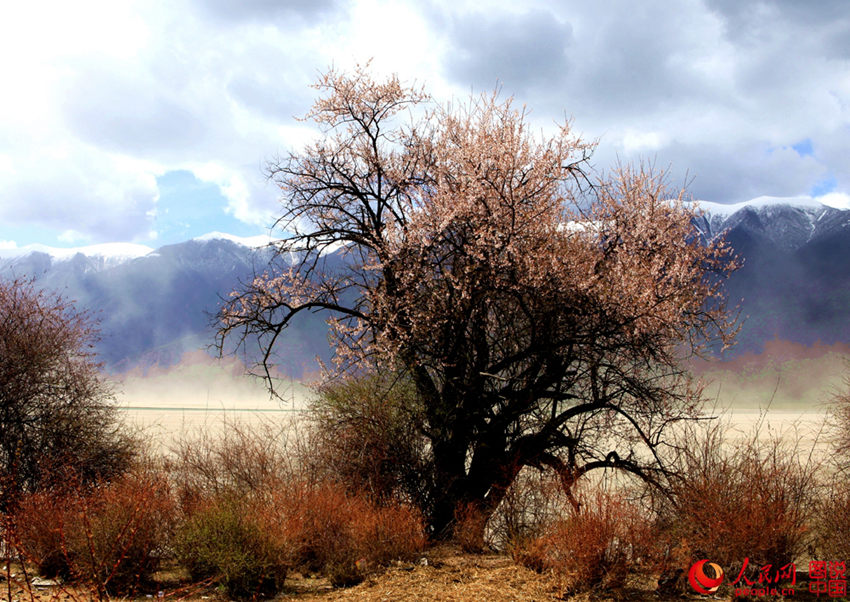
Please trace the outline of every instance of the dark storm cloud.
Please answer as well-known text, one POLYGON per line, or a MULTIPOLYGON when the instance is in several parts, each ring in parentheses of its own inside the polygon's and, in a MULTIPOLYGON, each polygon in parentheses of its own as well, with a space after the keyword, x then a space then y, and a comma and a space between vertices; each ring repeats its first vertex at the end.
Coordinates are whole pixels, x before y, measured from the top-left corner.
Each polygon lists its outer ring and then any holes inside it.
POLYGON ((617 1, 603 3, 601 11, 573 2, 554 4, 551 12, 538 10, 519 15, 491 15, 482 13, 462 16, 448 24, 450 49, 446 54, 446 72, 459 86, 471 82, 492 86, 497 79, 503 82, 508 92, 521 94, 534 86, 534 105, 559 103, 571 112, 600 113, 610 111, 621 113, 652 110, 676 98, 691 96, 707 85, 693 74, 696 57, 706 51, 692 27, 693 14, 683 11, 673 18, 668 5, 648 2, 638 4, 617 1))
POLYGON ((452 46, 448 55, 447 68, 448 74, 458 83, 472 84, 479 89, 491 89, 500 82, 511 92, 550 85, 555 81, 563 81, 569 68, 567 52, 572 40, 572 29, 569 23, 563 22, 547 11, 533 11, 520 16, 502 15, 495 16, 483 13, 466 15, 452 24, 450 34, 452 46))

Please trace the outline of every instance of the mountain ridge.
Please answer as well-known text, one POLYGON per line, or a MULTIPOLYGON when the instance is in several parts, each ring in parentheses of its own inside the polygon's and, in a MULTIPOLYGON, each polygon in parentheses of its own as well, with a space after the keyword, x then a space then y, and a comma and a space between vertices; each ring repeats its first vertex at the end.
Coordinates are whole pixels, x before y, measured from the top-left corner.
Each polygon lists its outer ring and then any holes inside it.
MULTIPOLYGON (((269 236, 242 237, 216 232, 182 242, 145 251, 144 245, 109 244, 60 250, 39 245, 0 252, 0 277, 34 277, 39 284, 74 300, 100 320, 102 339, 97 348, 108 370, 119 371, 140 365, 175 364, 186 353, 208 346, 215 336, 212 321, 224 297, 256 273, 264 271, 274 254, 269 236)), ((812 202, 758 202, 729 207, 711 203, 699 203, 707 211, 693 222, 706 242, 723 235, 745 262, 726 282, 730 307, 739 304, 744 318, 737 346, 726 355, 759 352, 769 340, 780 339, 805 344, 850 343, 850 211, 812 202)), ((294 323, 288 337, 283 337, 278 353, 287 376, 297 377, 316 370, 316 357, 326 362, 332 354, 327 341, 327 326, 322 316, 311 314, 294 323)))

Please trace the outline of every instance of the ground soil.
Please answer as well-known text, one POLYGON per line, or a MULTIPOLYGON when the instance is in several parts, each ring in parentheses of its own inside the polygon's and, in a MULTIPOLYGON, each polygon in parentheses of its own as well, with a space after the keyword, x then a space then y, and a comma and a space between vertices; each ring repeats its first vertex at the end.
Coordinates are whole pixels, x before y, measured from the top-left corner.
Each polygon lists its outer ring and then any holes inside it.
MULTIPOLYGON (((290 600, 302 602, 356 601, 373 602, 415 601, 420 602, 482 601, 487 602, 541 602, 559 600, 574 602, 657 602, 663 600, 705 600, 710 598, 687 593, 660 595, 655 591, 656 578, 649 577, 619 591, 585 593, 572 596, 566 595, 553 575, 541 574, 515 564, 508 556, 493 554, 463 554, 455 546, 438 546, 430 550, 416 562, 398 564, 373 574, 357 586, 341 589, 333 589, 327 579, 297 574, 287 576, 286 589, 275 600, 290 600)), ((157 575, 157 582, 148 588, 147 592, 131 599, 117 598, 112 600, 155 600, 159 591, 168 600, 222 602, 229 599, 214 588, 186 584, 186 577, 178 571, 165 569, 157 575)), ((95 593, 79 588, 60 586, 45 588, 29 588, 32 592, 13 586, 11 600, 15 602, 84 602, 97 598, 95 593)), ((815 600, 807 591, 807 583, 797 583, 796 594, 788 600, 815 600)), ((8 600, 7 582, 0 576, 0 600, 8 600)), ((732 600, 731 591, 724 596, 722 592, 711 600, 732 600)), ((779 596, 766 596, 758 599, 774 602, 785 600, 779 596)))

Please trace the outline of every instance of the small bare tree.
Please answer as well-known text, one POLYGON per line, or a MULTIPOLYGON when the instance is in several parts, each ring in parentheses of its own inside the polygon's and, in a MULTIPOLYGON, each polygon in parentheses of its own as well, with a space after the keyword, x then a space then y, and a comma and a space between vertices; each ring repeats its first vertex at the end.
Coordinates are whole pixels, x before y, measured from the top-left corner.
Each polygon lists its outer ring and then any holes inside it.
POLYGON ((666 426, 695 414, 699 399, 679 361, 715 340, 728 343, 731 335, 718 277, 736 265, 724 243, 702 244, 692 224, 694 215, 682 191, 670 194, 660 173, 623 167, 610 178, 591 178, 585 166, 592 148, 565 124, 551 137, 533 136, 524 113, 493 95, 476 98, 461 106, 435 106, 423 91, 404 87, 395 77, 378 83, 362 68, 350 75, 329 71, 316 86, 323 94, 309 115, 325 134, 305 151, 270 164, 270 176, 281 186, 283 214, 276 225, 288 234, 277 244, 277 261, 222 308, 219 345, 232 336, 244 346, 259 341, 264 354, 258 366, 270 382, 276 342, 295 318, 307 312, 326 311, 336 340, 336 369, 353 374, 383 363, 402 367, 414 385, 422 408, 420 430, 428 442, 432 488, 426 513, 434 534, 449 534, 456 509, 473 507, 490 516, 523 466, 555 469, 569 492, 579 477, 595 469, 620 469, 656 483, 665 478, 659 452, 666 426))
POLYGON ((75 311, 73 304, 60 297, 38 290, 31 281, 0 281, 0 501, 0 512, 6 511, 20 493, 48 486, 72 471, 75 479, 86 481, 114 475, 126 468, 132 455, 130 439, 123 434, 112 405, 112 392, 100 374, 92 349, 96 334, 91 321, 85 314, 75 311))
POLYGON ((840 473, 850 472, 850 377, 845 382, 844 390, 836 394, 833 398, 829 409, 830 421, 833 432, 832 438, 833 454, 833 461, 840 473))

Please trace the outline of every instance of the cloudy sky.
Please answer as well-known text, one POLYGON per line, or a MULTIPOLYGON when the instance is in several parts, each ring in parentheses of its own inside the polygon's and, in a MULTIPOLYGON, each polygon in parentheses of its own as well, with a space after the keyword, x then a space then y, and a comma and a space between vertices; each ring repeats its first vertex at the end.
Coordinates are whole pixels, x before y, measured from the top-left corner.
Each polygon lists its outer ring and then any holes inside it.
POLYGON ((276 211, 275 189, 263 177, 264 162, 301 144, 312 135, 307 124, 295 120, 310 108, 314 91, 308 86, 331 64, 344 69, 371 58, 375 74, 397 73, 405 81, 423 83, 437 99, 446 101, 495 88, 529 106, 536 124, 545 129, 568 115, 577 130, 600 142, 593 162, 600 170, 619 160, 647 159, 672 170, 674 184, 688 181, 694 197, 730 204, 766 195, 783 197, 814 196, 839 206, 848 204, 850 189, 850 4, 843 0, 747 2, 737 0, 508 2, 336 0, 27 1, 5 3, 0 12, 0 246, 7 248, 35 243, 65 246, 118 241, 160 246, 216 230, 244 236, 265 232, 276 211))

